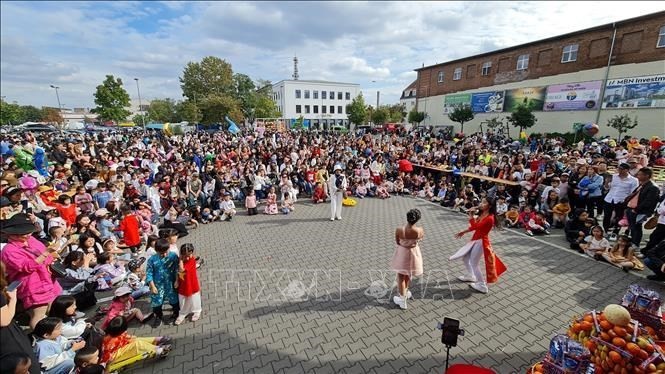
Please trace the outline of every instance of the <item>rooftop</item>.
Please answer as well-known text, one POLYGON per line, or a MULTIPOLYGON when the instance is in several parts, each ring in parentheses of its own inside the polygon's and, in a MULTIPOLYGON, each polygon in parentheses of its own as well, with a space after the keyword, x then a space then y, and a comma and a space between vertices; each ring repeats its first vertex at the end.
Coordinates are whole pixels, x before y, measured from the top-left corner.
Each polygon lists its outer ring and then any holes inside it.
POLYGON ((301 83, 320 84, 341 85, 348 85, 359 86, 359 84, 353 83, 336 82, 320 80, 281 80, 281 81, 274 83, 273 86, 278 85, 281 83, 301 83))
POLYGON ((418 71, 425 70, 431 68, 451 64, 470 59, 472 59, 509 51, 537 44, 574 36, 585 33, 595 31, 606 29, 612 29, 617 26, 627 23, 631 23, 642 20, 658 17, 665 16, 665 11, 662 11, 628 19, 593 27, 564 34, 518 45, 492 51, 470 56, 422 67, 413 70, 418 71))

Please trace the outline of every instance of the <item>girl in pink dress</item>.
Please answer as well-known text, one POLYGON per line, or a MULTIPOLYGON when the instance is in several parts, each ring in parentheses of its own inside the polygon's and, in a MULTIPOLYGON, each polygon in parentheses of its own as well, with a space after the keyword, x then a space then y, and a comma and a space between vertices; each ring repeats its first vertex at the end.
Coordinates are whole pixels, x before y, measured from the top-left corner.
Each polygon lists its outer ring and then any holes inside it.
POLYGON ((266 203, 266 205, 264 213, 266 214, 273 215, 278 214, 278 209, 276 196, 274 187, 271 187, 269 191, 266 203))
POLYGON ((394 303, 398 305, 401 309, 407 309, 407 299, 412 298, 412 294, 408 289, 412 276, 418 276, 423 274, 423 265, 421 253, 418 244, 424 237, 424 232, 423 228, 414 226, 421 219, 421 212, 417 209, 411 209, 407 214, 407 225, 396 229, 395 234, 396 248, 392 260, 391 266, 393 270, 397 272, 397 281, 399 289, 399 295, 393 298, 394 303))

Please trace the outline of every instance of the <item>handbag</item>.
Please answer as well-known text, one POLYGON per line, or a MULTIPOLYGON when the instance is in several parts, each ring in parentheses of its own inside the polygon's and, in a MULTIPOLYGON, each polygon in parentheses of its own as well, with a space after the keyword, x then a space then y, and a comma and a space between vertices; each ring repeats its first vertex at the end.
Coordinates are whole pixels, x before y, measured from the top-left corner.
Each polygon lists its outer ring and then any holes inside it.
POLYGON ((658 215, 654 215, 648 219, 644 224, 644 229, 650 230, 655 229, 658 223, 658 215))
POLYGON ((67 275, 66 271, 66 267, 62 262, 61 260, 56 260, 58 261, 53 262, 49 267, 52 274, 56 277, 64 277, 67 275))

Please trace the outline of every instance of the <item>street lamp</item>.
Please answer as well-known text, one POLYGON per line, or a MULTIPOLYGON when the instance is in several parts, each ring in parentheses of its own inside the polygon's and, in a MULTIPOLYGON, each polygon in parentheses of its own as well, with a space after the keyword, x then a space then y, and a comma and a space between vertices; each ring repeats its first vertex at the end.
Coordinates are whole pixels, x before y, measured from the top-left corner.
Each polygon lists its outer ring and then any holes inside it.
POLYGON ((62 107, 60 101, 58 89, 61 87, 57 86, 51 84, 50 87, 54 89, 55 89, 56 96, 58 103, 58 107, 61 118, 64 120, 64 118, 62 114, 62 107))
MULTIPOLYGON (((377 91, 376 104, 376 108, 378 109, 380 101, 380 92, 378 89, 377 91)), ((370 81, 373 83, 377 83, 377 81, 375 80, 370 81)))
POLYGON ((145 120, 142 109, 142 104, 141 100, 139 84, 139 80, 138 78, 134 78, 135 82, 136 81, 138 97, 139 101, 139 114, 141 114, 141 118, 143 130, 144 132, 146 131, 146 127, 145 120))

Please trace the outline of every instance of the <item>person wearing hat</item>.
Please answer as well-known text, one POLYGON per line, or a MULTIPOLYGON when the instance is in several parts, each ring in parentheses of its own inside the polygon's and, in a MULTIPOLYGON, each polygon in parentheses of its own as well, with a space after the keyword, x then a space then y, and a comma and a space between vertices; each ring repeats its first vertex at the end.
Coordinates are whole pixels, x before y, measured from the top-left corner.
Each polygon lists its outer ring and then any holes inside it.
POLYGON ((638 166, 641 168, 647 167, 649 161, 647 156, 644 151, 645 151, 645 147, 642 145, 637 145, 633 147, 632 152, 632 158, 636 159, 638 163, 638 166))
POLYGON ((620 163, 617 169, 617 173, 613 175, 610 184, 609 190, 604 199, 603 214, 603 227, 605 232, 609 232, 610 228, 614 227, 613 237, 619 232, 620 228, 616 223, 623 218, 625 210, 625 199, 639 184, 636 178, 629 174, 631 166, 626 163, 620 163))
POLYGON ((55 280, 49 267, 56 259, 59 248, 55 246, 47 247, 31 235, 38 230, 33 221, 26 214, 20 213, 2 222, 0 231, 9 240, 0 254, 0 259, 5 264, 7 277, 10 282, 17 281, 21 282, 17 292, 18 298, 22 300, 23 305, 30 315, 30 325, 33 329, 38 321, 44 318, 51 303, 62 291, 61 287, 55 280))
POLYGON ((131 321, 133 319, 137 319, 139 322, 144 323, 151 319, 155 315, 151 312, 144 316, 140 309, 134 307, 135 302, 132 296, 132 289, 127 286, 122 286, 114 291, 114 297, 109 307, 106 317, 101 326, 101 330, 105 330, 111 320, 118 316, 124 317, 127 322, 131 321))
POLYGON ((640 169, 639 161, 637 158, 633 157, 632 157, 628 160, 629 168, 629 173, 630 175, 635 177, 640 169))
POLYGON ((346 177, 342 172, 342 168, 338 163, 334 168, 334 174, 330 178, 328 183, 328 187, 330 192, 331 202, 331 216, 330 220, 334 221, 335 219, 340 220, 342 219, 342 201, 344 197, 345 192, 348 186, 348 182, 346 177))

